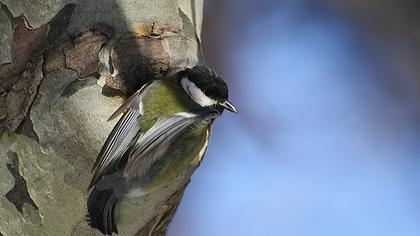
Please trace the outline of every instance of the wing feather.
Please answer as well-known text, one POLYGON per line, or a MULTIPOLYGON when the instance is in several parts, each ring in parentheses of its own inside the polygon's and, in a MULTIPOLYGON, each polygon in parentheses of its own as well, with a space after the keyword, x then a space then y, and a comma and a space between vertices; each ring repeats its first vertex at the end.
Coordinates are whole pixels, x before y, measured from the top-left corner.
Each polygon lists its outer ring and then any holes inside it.
POLYGON ((90 184, 89 189, 100 179, 103 174, 108 172, 110 169, 114 169, 127 149, 135 142, 140 132, 140 125, 142 113, 141 101, 143 93, 151 83, 145 85, 122 104, 111 116, 108 120, 114 119, 121 114, 123 115, 114 127, 104 144, 99 154, 93 167, 95 171, 90 184))
POLYGON ((138 109, 142 114, 142 107, 140 106, 139 105, 142 98, 142 96, 141 96, 145 90, 149 87, 151 83, 146 83, 148 84, 143 85, 140 89, 124 102, 124 104, 119 107, 109 118, 108 121, 110 121, 114 119, 125 112, 130 109, 138 109))
POLYGON ((163 157, 169 147, 178 136, 185 131, 192 125, 205 121, 209 121, 216 116, 220 115, 218 111, 214 109, 206 107, 202 107, 192 112, 185 112, 177 113, 164 120, 158 122, 138 139, 138 140, 129 156, 127 163, 124 170, 124 175, 130 179, 145 176, 156 161, 163 157))

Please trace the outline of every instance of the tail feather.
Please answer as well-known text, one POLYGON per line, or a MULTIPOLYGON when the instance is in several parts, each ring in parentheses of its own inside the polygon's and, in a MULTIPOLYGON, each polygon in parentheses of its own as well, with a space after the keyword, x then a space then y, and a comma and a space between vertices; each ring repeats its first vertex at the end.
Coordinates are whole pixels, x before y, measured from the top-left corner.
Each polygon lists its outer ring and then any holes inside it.
POLYGON ((112 233, 118 234, 118 230, 115 221, 115 208, 117 201, 118 203, 118 198, 114 194, 112 189, 98 190, 94 187, 91 191, 87 202, 88 214, 91 226, 99 230, 106 235, 112 235, 112 233))

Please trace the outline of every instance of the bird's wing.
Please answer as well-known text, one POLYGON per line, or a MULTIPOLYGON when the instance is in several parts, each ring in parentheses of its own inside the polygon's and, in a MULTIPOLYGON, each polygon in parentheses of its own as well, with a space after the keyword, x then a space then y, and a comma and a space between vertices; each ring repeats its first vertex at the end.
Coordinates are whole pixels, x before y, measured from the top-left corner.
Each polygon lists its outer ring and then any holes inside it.
POLYGON ((117 118, 121 113, 123 115, 114 127, 104 144, 99 154, 93 167, 95 171, 89 186, 90 189, 99 180, 101 176, 109 170, 115 168, 128 147, 135 142, 136 137, 140 131, 140 124, 142 113, 142 107, 140 102, 145 91, 150 84, 150 82, 141 88, 121 105, 117 111, 112 114, 108 121, 117 118))
POLYGON ((156 161, 163 157, 169 147, 175 139, 192 125, 197 124, 200 122, 207 122, 221 114, 218 111, 214 109, 206 107, 202 107, 190 112, 183 112, 177 113, 164 120, 158 122, 139 138, 137 142, 129 156, 127 163, 124 170, 124 176, 131 179, 145 176, 156 161))
POLYGON ((120 115, 131 109, 135 109, 140 110, 140 113, 142 113, 142 107, 139 106, 142 96, 142 95, 147 89, 150 86, 151 82, 148 83, 144 85, 135 93, 122 104, 109 118, 108 121, 110 121, 114 119, 120 115))

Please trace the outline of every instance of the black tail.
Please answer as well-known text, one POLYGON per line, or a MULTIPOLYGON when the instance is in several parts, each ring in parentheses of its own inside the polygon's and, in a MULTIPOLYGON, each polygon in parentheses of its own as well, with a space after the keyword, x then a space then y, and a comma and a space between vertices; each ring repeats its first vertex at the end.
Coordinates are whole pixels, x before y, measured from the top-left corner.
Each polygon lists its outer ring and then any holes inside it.
POLYGON ((117 227, 115 221, 114 212, 115 214, 115 207, 118 199, 113 193, 113 189, 108 189, 101 191, 97 190, 94 186, 88 198, 87 204, 88 212, 88 216, 90 220, 90 225, 94 228, 100 230, 103 234, 108 235, 112 235, 112 233, 118 233, 117 227))

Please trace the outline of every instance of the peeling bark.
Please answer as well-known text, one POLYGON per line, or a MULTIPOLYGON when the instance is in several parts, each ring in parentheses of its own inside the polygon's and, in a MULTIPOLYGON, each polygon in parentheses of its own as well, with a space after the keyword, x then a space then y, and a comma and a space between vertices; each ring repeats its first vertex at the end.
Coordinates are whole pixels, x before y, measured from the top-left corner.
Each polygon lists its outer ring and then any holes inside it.
POLYGON ((69 48, 71 47, 71 43, 69 40, 65 40, 61 42, 52 43, 47 50, 44 55, 45 61, 43 67, 43 73, 46 74, 57 71, 61 71, 65 69, 66 67, 66 59, 64 51, 65 48, 69 48))
POLYGON ((21 16, 16 19, 17 22, 14 28, 13 39, 13 44, 12 48, 14 57, 13 63, 9 64, 0 65, 0 81, 4 82, 12 78, 16 81, 19 80, 18 76, 25 68, 27 63, 34 57, 41 55, 48 46, 47 37, 49 28, 47 24, 38 28, 32 29, 25 18, 21 16))
POLYGON ((27 63, 26 69, 22 73, 19 79, 10 89, 6 97, 6 105, 7 109, 6 126, 8 129, 9 133, 15 132, 28 113, 31 105, 35 98, 37 91, 37 89, 43 78, 42 69, 43 58, 40 56, 34 58, 35 63, 27 63))
MULTIPOLYGON (((8 19, 15 24, 10 30, 10 37, 0 35, 0 49, 10 47, 10 55, 0 53, 0 176, 2 183, 0 187, 0 236, 21 235, 101 235, 98 231, 91 228, 86 221, 86 193, 93 163, 102 145, 115 123, 104 122, 123 101, 122 97, 130 95, 148 81, 162 78, 201 61, 201 55, 199 38, 201 27, 202 0, 197 0, 198 4, 193 4, 188 0, 173 1, 165 0, 149 1, 127 0, 85 1, 79 0, 24 0, 20 1, 0 0, 0 19, 8 19), (11 63, 1 64, 9 57, 11 63)), ((121 235, 163 235, 177 208, 191 176, 197 166, 190 165, 172 183, 144 197, 122 201, 117 208, 117 221, 121 235)), ((7 25, 0 23, 0 29, 7 29, 7 25)))
POLYGON ((107 39, 106 35, 96 31, 94 32, 88 32, 84 33, 78 37, 74 41, 74 46, 70 48, 65 46, 64 51, 66 64, 66 68, 75 70, 78 74, 80 79, 84 79, 85 78, 92 75, 98 74, 99 63, 99 59, 98 55, 101 48, 104 43, 106 43, 107 39))

